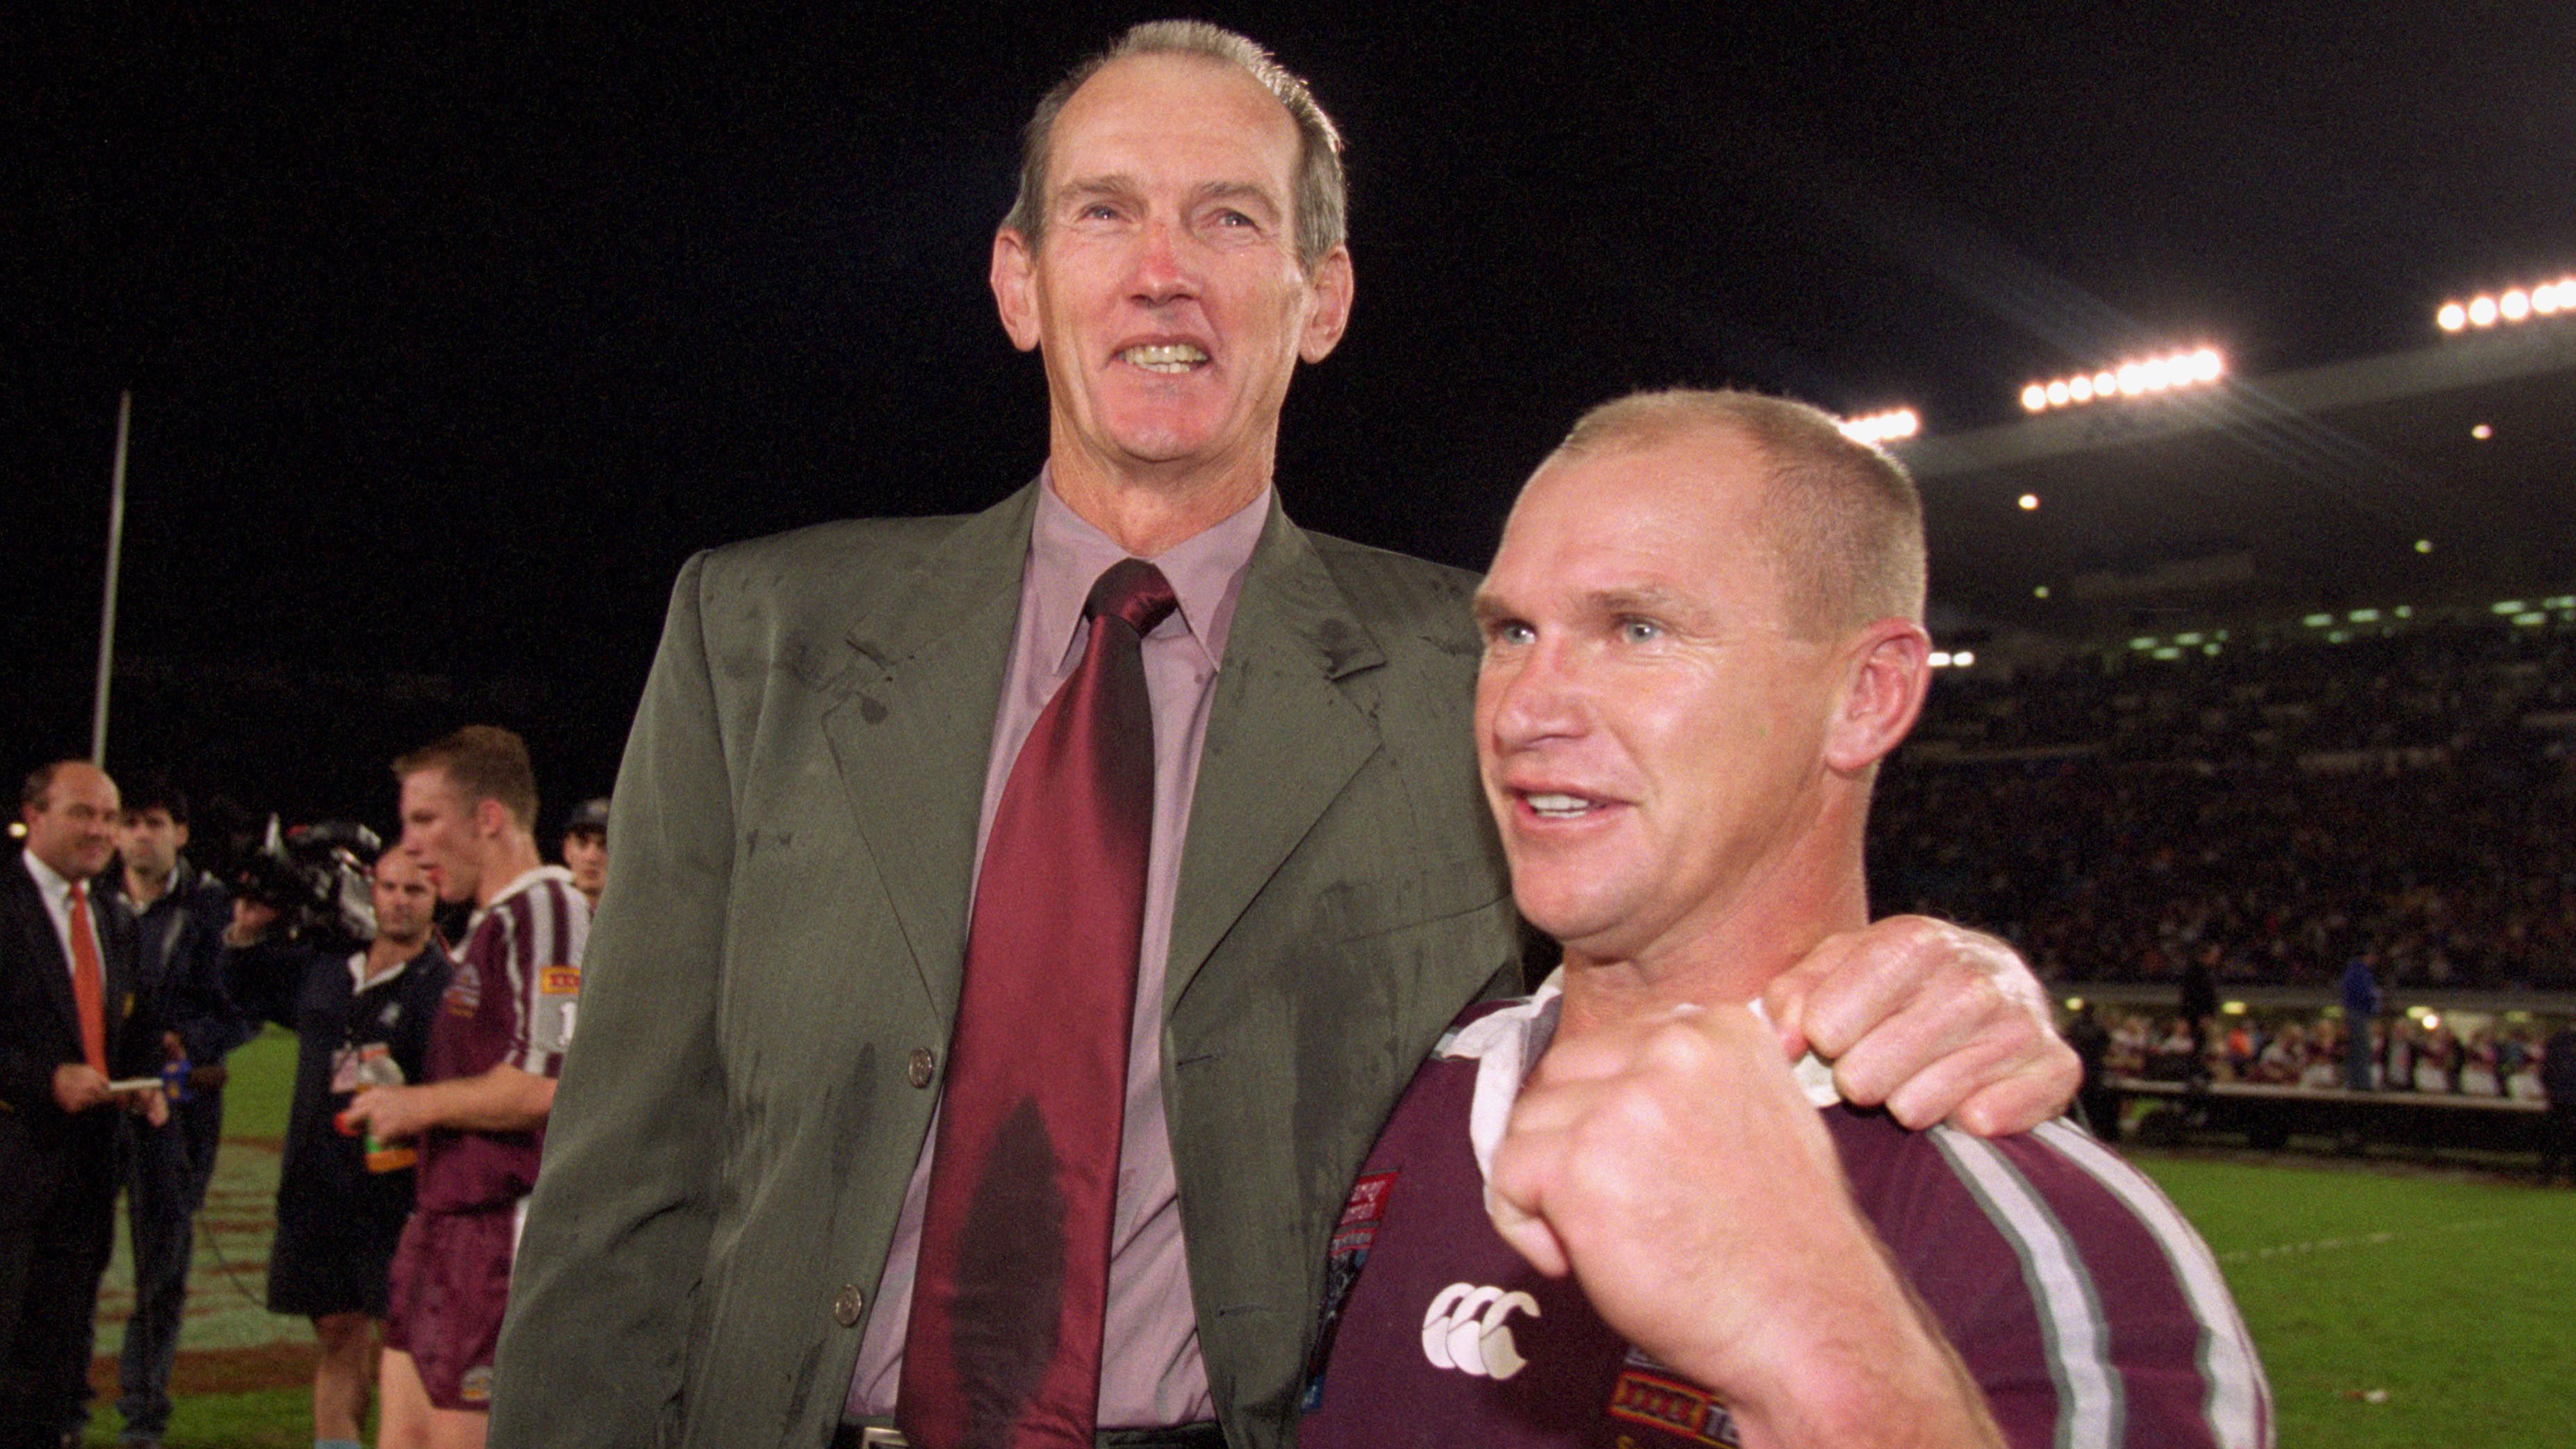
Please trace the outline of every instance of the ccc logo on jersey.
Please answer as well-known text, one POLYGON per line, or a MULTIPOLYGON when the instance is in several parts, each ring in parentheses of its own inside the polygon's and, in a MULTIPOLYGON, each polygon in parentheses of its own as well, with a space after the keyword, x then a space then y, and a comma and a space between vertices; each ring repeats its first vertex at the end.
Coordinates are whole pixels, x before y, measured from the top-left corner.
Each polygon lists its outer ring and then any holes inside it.
POLYGON ((1527 1365, 1515 1345, 1507 1320, 1516 1310, 1534 1318, 1541 1316, 1538 1304, 1528 1293, 1460 1282, 1443 1289, 1431 1302, 1423 1320, 1422 1343, 1426 1357, 1434 1366, 1498 1380, 1509 1379, 1527 1365))

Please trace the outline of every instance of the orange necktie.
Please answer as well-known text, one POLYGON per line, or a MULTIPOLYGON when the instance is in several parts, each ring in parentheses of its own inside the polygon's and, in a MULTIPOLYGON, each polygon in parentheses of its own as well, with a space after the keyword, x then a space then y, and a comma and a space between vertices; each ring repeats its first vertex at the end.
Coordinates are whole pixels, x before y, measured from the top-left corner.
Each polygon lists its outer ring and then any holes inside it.
POLYGON ((70 887, 69 916, 75 1002, 79 1016, 84 1056, 88 1065, 103 1076, 108 1075, 105 1041, 103 969, 82 882, 73 882, 70 887))

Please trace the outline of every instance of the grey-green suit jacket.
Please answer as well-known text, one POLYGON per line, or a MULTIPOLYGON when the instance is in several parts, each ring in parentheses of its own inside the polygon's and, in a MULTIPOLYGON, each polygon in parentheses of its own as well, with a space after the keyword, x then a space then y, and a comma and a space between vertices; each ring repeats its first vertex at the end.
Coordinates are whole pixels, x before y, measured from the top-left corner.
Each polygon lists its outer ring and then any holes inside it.
MULTIPOLYGON (((683 569, 617 784, 610 881, 590 942, 584 999, 515 1276, 491 1423, 495 1445, 823 1446, 837 1420, 905 1187, 930 1121, 953 1022, 989 737, 1015 622, 1034 491, 972 517, 831 524, 698 555, 683 569)), ((1455 1011, 1517 966, 1504 870, 1474 782, 1469 721, 1476 652, 1464 574, 1300 531, 1273 507, 1241 594, 1205 738, 1170 950, 1162 1067, 1202 1348, 1228 1438, 1242 1447, 1287 1442, 1332 1224, 1365 1151, 1416 1064, 1455 1011)))

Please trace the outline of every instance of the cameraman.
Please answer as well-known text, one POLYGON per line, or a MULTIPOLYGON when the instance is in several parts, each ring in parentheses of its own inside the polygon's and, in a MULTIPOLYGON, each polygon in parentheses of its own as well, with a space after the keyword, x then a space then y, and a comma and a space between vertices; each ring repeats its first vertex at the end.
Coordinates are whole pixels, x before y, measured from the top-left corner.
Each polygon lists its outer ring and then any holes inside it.
POLYGON ((374 933, 363 949, 345 955, 299 941, 278 948, 270 970, 282 970, 290 958, 302 965, 300 988, 274 1018, 299 1034, 299 1058, 277 1198, 277 1233, 270 1260, 268 1307, 273 1312, 307 1316, 314 1323, 319 1353, 314 1376, 314 1440, 331 1447, 358 1444, 373 1377, 378 1331, 387 1306, 387 1268, 414 1198, 408 1154, 369 1153, 367 1143, 337 1130, 335 1118, 361 1088, 421 1081, 430 1026, 452 968, 431 924, 435 897, 425 872, 399 851, 386 851, 376 861, 369 880, 374 933))

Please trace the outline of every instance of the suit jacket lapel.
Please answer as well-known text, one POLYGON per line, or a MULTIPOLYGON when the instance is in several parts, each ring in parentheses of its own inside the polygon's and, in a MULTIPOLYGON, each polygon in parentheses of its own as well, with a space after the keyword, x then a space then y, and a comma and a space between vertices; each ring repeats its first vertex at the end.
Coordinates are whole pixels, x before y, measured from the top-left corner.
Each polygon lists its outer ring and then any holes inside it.
POLYGON ((909 944, 929 1007, 944 1020, 953 1013, 963 951, 977 827, 997 704, 1010 653, 1036 495, 1034 484, 960 526, 892 597, 903 601, 859 620, 846 637, 857 658, 854 693, 829 710, 823 721, 838 772, 909 944))
POLYGON ((1364 762, 1380 747, 1377 725, 1335 681, 1384 663, 1384 656, 1302 531, 1288 521, 1274 500, 1269 521, 1251 563, 1228 641, 1201 756, 1184 856, 1165 984, 1165 1010, 1171 1010, 1214 948, 1364 762))

